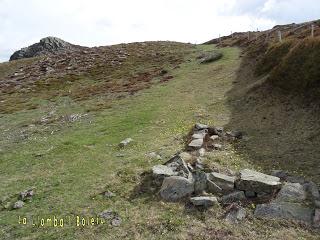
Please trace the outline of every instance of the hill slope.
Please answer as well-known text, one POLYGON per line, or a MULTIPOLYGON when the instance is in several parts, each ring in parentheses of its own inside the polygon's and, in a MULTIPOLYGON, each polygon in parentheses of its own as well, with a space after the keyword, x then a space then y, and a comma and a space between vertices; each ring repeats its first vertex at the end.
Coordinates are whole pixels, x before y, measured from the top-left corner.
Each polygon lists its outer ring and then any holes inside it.
MULTIPOLYGON (((205 211, 199 211, 177 203, 166 203, 160 200, 150 187, 146 173, 154 165, 162 163, 184 146, 184 136, 196 121, 233 129, 248 131, 248 138, 244 146, 228 145, 225 150, 208 153, 205 158, 206 163, 220 169, 228 168, 235 171, 245 167, 270 171, 274 166, 263 165, 259 160, 261 155, 249 154, 255 141, 260 138, 259 128, 252 128, 244 123, 250 116, 240 106, 246 101, 247 91, 256 80, 242 75, 252 73, 241 65, 241 50, 235 46, 222 48, 223 57, 217 62, 201 65, 196 57, 212 50, 216 47, 163 42, 148 43, 138 43, 93 49, 88 53, 74 53, 71 57, 63 55, 32 58, 0 64, 0 78, 2 83, 0 123, 0 160, 0 193, 3 197, 1 203, 0 220, 2 239, 197 239, 318 239, 319 232, 303 225, 287 221, 267 221, 252 218, 252 211, 242 225, 232 225, 224 221, 224 211, 218 207, 205 211), (79 227, 73 222, 62 227, 43 227, 17 224, 18 216, 48 218, 54 215, 60 218, 96 216, 105 209, 111 209, 121 216, 122 222, 119 227, 104 225, 79 227), (33 201, 18 210, 10 211, 3 206, 17 193, 32 186, 36 189, 33 201), (133 144, 123 149, 118 149, 118 142, 129 137, 134 139, 133 144), (104 196, 105 191, 112 191, 116 196, 109 198, 104 196), (20 68, 28 77, 18 80, 20 68), (161 160, 150 156, 150 151, 161 155, 161 160), (74 72, 67 68, 74 66, 74 72)), ((263 147, 268 146, 272 140, 266 137, 263 147)))

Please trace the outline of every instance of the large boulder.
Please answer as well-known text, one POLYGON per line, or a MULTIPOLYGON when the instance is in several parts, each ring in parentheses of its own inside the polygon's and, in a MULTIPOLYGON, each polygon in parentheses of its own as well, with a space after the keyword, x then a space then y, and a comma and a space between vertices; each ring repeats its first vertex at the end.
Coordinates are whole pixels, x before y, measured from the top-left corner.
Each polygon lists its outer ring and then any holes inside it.
POLYGON ((210 63, 218 60, 222 58, 223 56, 224 55, 220 52, 215 51, 213 52, 212 52, 208 54, 205 55, 200 61, 201 64, 210 63))
POLYGON ((44 55, 61 53, 70 50, 84 49, 85 47, 74 45, 55 37, 47 37, 42 39, 41 38, 40 42, 34 44, 30 46, 17 51, 10 57, 10 61, 19 59, 28 58, 44 55))
POLYGON ((174 202, 186 197, 190 195, 194 192, 194 185, 192 181, 180 176, 171 176, 173 177, 168 177, 163 180, 162 186, 160 190, 160 194, 163 199, 167 201, 174 202))
POLYGON ((247 169, 245 169, 240 171, 240 176, 236 184, 236 188, 239 190, 247 191, 251 191, 257 193, 271 193, 275 190, 281 189, 281 185, 280 178, 269 175, 264 174, 259 172, 247 169))
POLYGON ((263 204, 257 205, 255 212, 254 211, 254 216, 258 217, 273 218, 277 218, 295 220, 300 221, 311 224, 314 212, 314 210, 296 203, 271 203, 269 204, 263 204))

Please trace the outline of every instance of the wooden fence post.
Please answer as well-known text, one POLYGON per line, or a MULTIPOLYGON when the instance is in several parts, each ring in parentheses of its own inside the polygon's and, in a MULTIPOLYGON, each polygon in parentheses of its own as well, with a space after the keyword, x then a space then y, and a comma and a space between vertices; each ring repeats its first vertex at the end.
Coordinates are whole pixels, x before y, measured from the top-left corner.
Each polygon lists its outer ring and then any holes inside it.
POLYGON ((313 39, 314 35, 314 25, 312 23, 311 28, 311 36, 313 39))
POLYGON ((282 42, 282 34, 280 30, 278 32, 279 41, 282 42))

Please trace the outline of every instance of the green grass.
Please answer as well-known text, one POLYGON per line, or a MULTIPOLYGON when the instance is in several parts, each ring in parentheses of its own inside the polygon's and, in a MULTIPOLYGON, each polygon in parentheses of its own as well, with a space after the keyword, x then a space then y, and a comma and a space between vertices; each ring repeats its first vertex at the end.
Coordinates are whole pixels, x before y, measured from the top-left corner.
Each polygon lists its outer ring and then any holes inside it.
POLYGON ((320 86, 319 82, 320 72, 319 67, 320 59, 319 55, 320 51, 320 38, 307 38, 295 45, 290 51, 270 74, 270 82, 275 86, 277 86, 285 90, 289 91, 302 93, 306 95, 311 93, 309 91, 313 92, 319 96, 319 86, 320 86))
MULTIPOLYGON (((201 65, 194 59, 200 52, 212 50, 213 46, 197 46, 196 51, 190 53, 180 68, 169 71, 174 78, 168 82, 156 85, 139 92, 134 96, 112 101, 111 107, 88 115, 73 123, 54 122, 47 125, 30 125, 53 109, 57 109, 55 115, 63 115, 73 113, 86 113, 86 104, 94 104, 95 98, 82 102, 77 102, 67 97, 62 97, 54 102, 40 101, 39 108, 33 110, 19 111, 12 114, 2 114, 0 120, 1 140, 0 159, 0 196, 9 196, 32 186, 36 186, 36 194, 32 202, 26 204, 22 209, 11 211, 6 210, 0 211, 0 238, 5 239, 258 239, 317 239, 318 234, 308 229, 286 222, 254 220, 250 217, 240 226, 233 226, 225 223, 222 219, 222 210, 218 208, 203 212, 185 210, 183 204, 164 203, 157 196, 147 192, 137 193, 138 186, 144 179, 142 173, 149 170, 154 165, 163 162, 171 155, 183 147, 182 137, 196 121, 221 126, 229 123, 231 116, 226 94, 233 86, 239 64, 239 48, 222 48, 223 58, 213 64, 201 65), (110 208, 118 212, 124 221, 120 227, 113 227, 106 225, 87 227, 66 226, 62 228, 40 228, 18 225, 18 216, 38 216, 43 217, 55 215, 61 217, 76 215, 87 216, 95 216, 102 211, 110 208), (116 145, 127 136, 135 139, 133 144, 121 150, 116 145), (147 158, 146 153, 155 151, 164 156, 162 161, 147 158), (109 190, 116 194, 115 198, 105 199, 98 193, 109 190), (117 153, 122 153, 125 157, 117 157, 117 153), (22 138, 23 133, 29 138, 22 138)), ((229 146, 229 151, 209 155, 207 161, 212 164, 216 164, 236 170, 243 167, 250 167, 250 161, 229 146)))

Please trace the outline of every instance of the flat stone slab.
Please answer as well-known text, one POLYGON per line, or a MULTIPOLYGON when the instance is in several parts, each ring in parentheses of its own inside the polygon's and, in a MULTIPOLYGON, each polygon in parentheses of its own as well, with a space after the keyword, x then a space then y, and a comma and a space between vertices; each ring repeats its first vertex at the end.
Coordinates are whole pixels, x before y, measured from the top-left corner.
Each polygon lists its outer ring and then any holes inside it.
POLYGON ((192 136, 193 139, 204 139, 206 135, 206 133, 194 133, 192 136))
POLYGON ((199 196, 201 197, 196 197, 190 198, 191 203, 196 206, 210 207, 216 205, 218 205, 219 204, 217 199, 216 197, 208 196, 199 196))
POLYGON ((208 129, 209 126, 204 124, 198 123, 195 124, 195 129, 199 130, 208 129))
POLYGON ((235 177, 228 176, 223 174, 212 172, 214 173, 209 173, 207 177, 209 177, 207 178, 221 189, 220 193, 226 193, 234 191, 235 177))
POLYGON ((257 205, 254 215, 255 217, 276 218, 293 220, 300 221, 311 224, 313 219, 314 210, 301 205, 296 203, 271 203, 269 204, 263 204, 257 205))
POLYGON ((269 175, 264 174, 259 172, 247 169, 245 169, 240 171, 240 177, 237 182, 236 185, 237 189, 245 191, 250 191, 258 193, 264 192, 267 193, 272 193, 274 189, 275 190, 280 189, 282 184, 280 181, 280 178, 269 175))
POLYGON ((201 139, 195 139, 190 142, 188 146, 194 148, 200 149, 202 146, 204 141, 202 140, 204 139, 199 138, 201 139))
POLYGON ((170 168, 164 165, 155 165, 157 166, 153 166, 152 170, 153 174, 154 177, 158 177, 162 176, 167 177, 176 175, 176 173, 170 168))
POLYGON ((160 194, 163 199, 167 201, 174 202, 186 197, 190 195, 194 192, 194 186, 193 182, 183 177, 177 176, 171 176, 173 177, 168 177, 163 180, 162 186, 160 190, 160 194))

